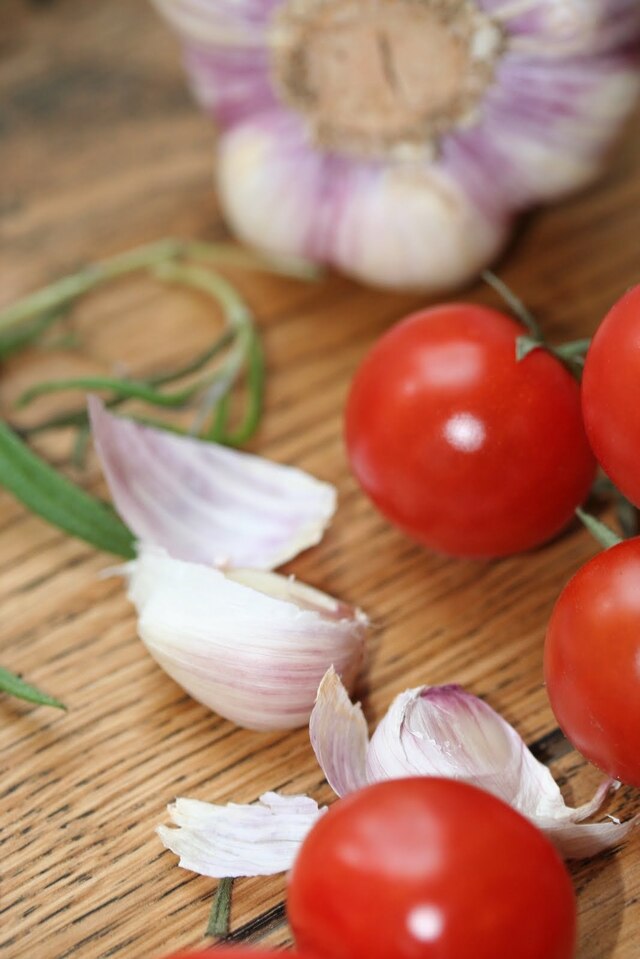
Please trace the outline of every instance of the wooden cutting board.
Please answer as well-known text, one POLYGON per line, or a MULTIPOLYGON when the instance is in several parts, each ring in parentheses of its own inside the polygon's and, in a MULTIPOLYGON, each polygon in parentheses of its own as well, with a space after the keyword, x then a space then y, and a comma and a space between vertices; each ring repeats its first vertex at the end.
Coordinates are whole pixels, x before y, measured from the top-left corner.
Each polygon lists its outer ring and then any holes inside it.
MULTIPOLYGON (((215 882, 180 870, 153 832, 177 794, 215 801, 252 801, 266 788, 309 793, 322 802, 331 800, 304 731, 267 735, 238 730, 191 701, 152 661, 136 637, 136 621, 118 580, 97 578, 112 559, 54 531, 2 493, 0 497, 0 661, 67 702, 68 715, 0 699, 2 869, 0 951, 3 958, 153 959, 174 948, 201 945, 215 882)), ((234 277, 258 315, 269 363, 266 416, 252 448, 282 462, 294 463, 337 485, 341 499, 337 518, 322 544, 288 566, 298 577, 366 609, 375 623, 363 702, 373 726, 398 691, 422 683, 460 682, 504 713, 551 768, 573 803, 585 801, 601 778, 567 744, 555 725, 541 681, 541 648, 546 621, 562 583, 597 550, 589 535, 577 527, 543 550, 494 564, 449 561, 426 554, 388 526, 361 495, 347 469, 341 439, 341 409, 351 375, 366 349, 395 319, 425 302, 422 298, 369 291, 336 276, 314 285, 239 273, 234 277)), ((168 234, 210 239, 225 237, 212 188, 213 135, 186 92, 175 43, 145 0, 23 2, 4 0, 0 28, 0 300, 5 303, 89 261, 168 234)), ((498 270, 541 319, 552 340, 589 335, 617 296, 640 276, 640 144, 637 115, 606 176, 588 193, 528 219, 498 270)), ((119 363, 141 373, 186 359, 209 342, 220 321, 199 298, 140 279, 104 291, 81 304, 73 319, 78 351, 33 351, 6 365, 0 384, 3 415, 24 385, 65 371, 106 370, 119 363)), ((622 851, 571 867, 580 900, 581 959, 636 958, 640 936, 640 854, 637 838, 622 851)), ((284 912, 284 878, 237 881, 233 904, 233 939, 284 945, 290 941, 284 912)), ((68 468, 70 438, 62 434, 38 445, 53 461, 68 468)), ((637 794, 623 787, 609 810, 626 818, 637 810, 637 794)), ((105 489, 92 459, 85 473, 71 473, 93 490, 105 489)), ((57 404, 44 401, 29 414, 35 419, 73 401, 63 396, 57 404)), ((479 284, 462 295, 495 304, 494 295, 479 284)))

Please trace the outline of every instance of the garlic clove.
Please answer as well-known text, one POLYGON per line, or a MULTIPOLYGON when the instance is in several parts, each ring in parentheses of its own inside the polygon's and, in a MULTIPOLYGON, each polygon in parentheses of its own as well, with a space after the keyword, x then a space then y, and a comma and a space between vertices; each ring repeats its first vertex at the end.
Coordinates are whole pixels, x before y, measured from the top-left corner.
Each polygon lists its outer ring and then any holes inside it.
POLYGON ((253 120, 237 124, 219 138, 216 172, 219 199, 225 216, 238 236, 247 244, 270 255, 308 257, 320 261, 327 259, 322 237, 331 218, 335 216, 334 203, 341 190, 342 174, 346 165, 338 158, 335 162, 335 181, 320 205, 320 200, 325 162, 321 155, 314 154, 305 142, 301 124, 275 111, 253 120))
POLYGON ((491 12, 494 20, 501 23, 510 36, 510 49, 519 53, 526 52, 543 57, 566 58, 574 54, 589 55, 599 52, 624 51, 628 38, 637 34, 640 24, 640 12, 635 3, 624 0, 536 0, 525 5, 511 0, 500 0, 491 12))
POLYGON ((637 70, 624 64, 612 62, 609 69, 596 57, 577 58, 542 64, 535 58, 505 61, 503 68, 504 85, 487 99, 484 120, 478 128, 461 136, 469 150, 477 143, 482 154, 491 155, 494 159, 487 163, 487 179, 492 167, 504 170, 505 175, 502 189, 518 209, 534 202, 550 202, 587 185, 599 173, 614 135, 631 111, 640 89, 640 76, 637 70), (508 91, 519 96, 529 107, 517 117, 509 119, 513 109, 508 91), (572 90, 572 96, 561 111, 557 108, 558 90, 572 90))
POLYGON ((429 164, 428 159, 401 161, 388 167, 373 163, 353 164, 346 158, 318 153, 306 142, 302 126, 273 112, 238 125, 220 138, 217 174, 220 197, 226 215, 241 239, 255 247, 282 255, 308 257, 333 264, 353 276, 379 286, 442 290, 469 280, 501 250, 510 224, 499 203, 492 208, 475 200, 440 164, 429 164))
POLYGON ((236 724, 259 731, 299 727, 308 721, 320 679, 332 664, 348 686, 352 685, 362 665, 367 617, 361 612, 291 578, 254 570, 236 570, 229 572, 172 558, 160 548, 140 543, 139 557, 125 567, 130 597, 138 612, 138 634, 160 666, 194 698, 236 724))
POLYGON ((412 162, 395 164, 375 176, 359 177, 344 202, 332 242, 330 257, 331 262, 355 278, 383 287, 399 286, 406 289, 427 289, 431 292, 443 291, 470 281, 499 254, 506 242, 511 222, 497 203, 493 208, 475 200, 462 181, 456 181, 440 163, 412 162))
POLYGON ((452 179, 466 184, 477 201, 493 205, 504 204, 516 211, 536 202, 550 202, 587 185, 599 172, 614 135, 630 112, 640 89, 640 72, 622 58, 587 56, 562 60, 544 59, 545 41, 532 39, 526 34, 527 42, 537 42, 543 53, 539 56, 506 56, 500 67, 500 82, 488 92, 483 111, 476 125, 449 138, 443 153, 443 164, 452 179))
POLYGON ((319 688, 316 703, 312 712, 309 725, 310 739, 317 759, 329 784, 337 795, 341 796, 367 785, 366 760, 369 741, 367 726, 360 704, 352 704, 346 691, 334 669, 330 668, 323 678, 319 688))
POLYGON ((319 542, 336 506, 336 489, 295 468, 276 464, 261 457, 138 424, 108 413, 99 399, 89 397, 89 410, 95 443, 116 508, 138 538, 162 547, 179 559, 216 565, 241 566, 269 569, 279 566, 305 549, 319 542))
POLYGON ((288 870, 291 866, 303 839, 324 811, 315 801, 305 796, 284 796, 270 791, 261 796, 258 802, 250 805, 215 805, 197 800, 180 798, 167 809, 176 828, 160 825, 157 831, 164 846, 180 857, 179 865, 183 868, 214 878, 269 875, 288 870))

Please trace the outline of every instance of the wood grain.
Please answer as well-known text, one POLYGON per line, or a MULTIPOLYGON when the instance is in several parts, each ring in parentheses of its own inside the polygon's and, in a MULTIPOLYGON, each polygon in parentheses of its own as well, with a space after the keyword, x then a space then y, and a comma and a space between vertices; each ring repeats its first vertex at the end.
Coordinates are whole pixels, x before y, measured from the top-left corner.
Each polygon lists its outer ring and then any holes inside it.
MULTIPOLYGON (((176 794, 217 801, 251 801, 267 788, 309 792, 321 802, 332 798, 311 752, 306 732, 262 735, 236 729, 193 702, 155 666, 136 637, 136 623, 118 580, 97 578, 111 560, 49 528, 2 493, 0 500, 0 661, 68 702, 67 716, 5 698, 0 701, 2 887, 0 906, 0 954, 5 958, 151 959, 175 948, 201 945, 214 883, 181 870, 153 833, 176 794)), ((341 409, 350 376, 367 347, 394 319, 424 302, 415 297, 371 292, 336 276, 312 286, 259 276, 235 277, 259 317, 270 368, 265 421, 252 447, 280 461, 294 463, 338 485, 339 515, 323 543, 287 567, 296 576, 367 609, 375 623, 366 688, 361 691, 367 715, 374 725, 396 693, 413 684, 457 681, 491 701, 536 748, 576 804, 587 797, 600 777, 573 752, 557 730, 541 682, 541 646, 546 620, 561 585, 597 548, 578 527, 543 550, 492 565, 449 561, 426 554, 385 524, 359 493, 346 467, 341 440, 341 409)), ((4 0, 0 28, 0 299, 4 303, 92 259, 175 233, 209 239, 224 235, 211 185, 213 135, 185 92, 176 46, 145 0, 23 2, 4 0)), ((590 334, 612 301, 638 277, 640 245, 640 143, 636 116, 605 177, 588 193, 527 219, 499 271, 542 319, 551 339, 590 334)), ((73 321, 83 343, 79 355, 34 351, 6 365, 0 384, 0 399, 6 412, 22 387, 47 375, 109 368, 117 361, 143 372, 189 357, 208 342, 218 322, 200 299, 137 279, 84 301, 73 321)), ((617 853, 572 867, 580 902, 582 959, 633 959, 640 936, 638 840, 617 853)), ((283 878, 238 881, 233 902, 233 939, 287 944, 283 878)), ((637 794, 621 788, 609 811, 626 818, 636 811, 637 794)), ((41 445, 54 462, 65 463, 70 437, 60 436, 41 445)), ((91 462, 82 482, 104 493, 96 464, 91 462)), ((482 302, 495 303, 492 293, 478 285, 464 294, 482 302)), ((43 400, 31 415, 39 417, 55 406, 43 400)))

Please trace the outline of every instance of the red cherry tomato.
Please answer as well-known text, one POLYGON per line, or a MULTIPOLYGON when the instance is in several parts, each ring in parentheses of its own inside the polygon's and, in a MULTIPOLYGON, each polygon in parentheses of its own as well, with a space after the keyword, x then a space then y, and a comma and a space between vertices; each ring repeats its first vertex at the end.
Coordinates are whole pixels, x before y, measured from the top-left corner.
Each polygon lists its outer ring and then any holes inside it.
POLYGON ((496 797, 466 784, 430 777, 381 782, 340 800, 316 824, 303 843, 291 873, 287 911, 297 945, 324 959, 487 959, 569 959, 574 956, 576 917, 575 898, 569 877, 555 849, 533 825, 496 797))
POLYGON ((640 506, 640 382, 640 286, 636 286, 620 299, 605 318, 596 333, 586 357, 583 381, 583 413, 588 436, 596 456, 608 476, 633 503, 640 506))
POLYGON ((491 558, 526 550, 554 537, 572 518, 575 508, 584 500, 594 478, 595 462, 582 425, 579 384, 556 358, 540 348, 517 362, 515 348, 523 329, 508 316, 480 306, 454 304, 433 308, 409 317, 382 337, 367 356, 354 378, 346 410, 346 441, 351 466, 361 486, 385 516, 411 536, 434 549, 455 556, 491 558))
POLYGON ((555 606, 547 631, 545 647, 545 678, 552 707, 562 729, 574 745, 583 755, 613 778, 640 787, 640 538, 633 538, 600 553, 579 570, 562 592, 555 606))

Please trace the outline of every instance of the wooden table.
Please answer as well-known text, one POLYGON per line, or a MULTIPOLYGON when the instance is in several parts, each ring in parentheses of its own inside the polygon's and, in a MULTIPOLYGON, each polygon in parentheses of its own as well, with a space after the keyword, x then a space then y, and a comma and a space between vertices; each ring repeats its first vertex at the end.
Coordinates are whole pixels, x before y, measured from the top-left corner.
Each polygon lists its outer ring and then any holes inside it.
MULTIPOLYGON (((58 533, 2 494, 0 498, 1 662, 68 702, 67 715, 1 698, 2 885, 0 951, 3 958, 151 959, 174 948, 201 945, 215 882, 181 870, 153 833, 176 794, 216 801, 252 801, 267 788, 309 792, 322 803, 332 798, 313 757, 306 730, 269 735, 240 731, 193 702, 153 663, 136 637, 136 620, 117 579, 97 578, 112 559, 58 533)), ((259 317, 269 364, 267 411, 253 448, 283 462, 294 463, 338 485, 341 509, 324 543, 288 566, 298 577, 365 608, 376 623, 364 704, 373 725, 399 690, 422 683, 460 682, 502 711, 544 758, 574 804, 588 797, 600 777, 562 740, 542 687, 541 650, 545 625, 561 584, 597 549, 587 533, 577 527, 541 551, 493 564, 449 561, 426 554, 388 526, 361 495, 347 470, 341 440, 341 409, 350 376, 367 347, 395 319, 424 302, 420 297, 371 292, 337 277, 316 286, 239 273, 237 281, 259 317)), ((211 183, 213 133, 186 93, 175 42, 145 0, 24 2, 4 0, 0 39, 1 301, 8 302, 87 261, 169 234, 211 239, 224 236, 211 183)), ((541 318, 552 339, 589 334, 616 297, 640 275, 640 144, 637 115, 606 176, 593 191, 528 219, 499 270, 541 318)), ((207 304, 178 290, 163 291, 142 278, 87 299, 75 314, 80 353, 34 351, 9 363, 0 383, 4 411, 25 384, 69 370, 104 369, 119 360, 142 372, 192 355, 210 339, 215 321, 207 304)), ((630 959, 638 955, 640 874, 637 839, 620 852, 571 867, 580 899, 581 959, 630 959)), ((237 881, 233 905, 233 938, 279 945, 290 941, 284 910, 285 878, 237 881)), ((68 462, 69 437, 62 436, 39 445, 56 463, 68 462)), ((610 810, 625 818, 637 810, 637 795, 621 788, 610 810)), ((92 489, 105 491, 94 461, 80 478, 92 489)), ((496 302, 480 284, 464 294, 478 301, 496 302)), ((55 405, 43 402, 31 414, 38 417, 55 405)))

